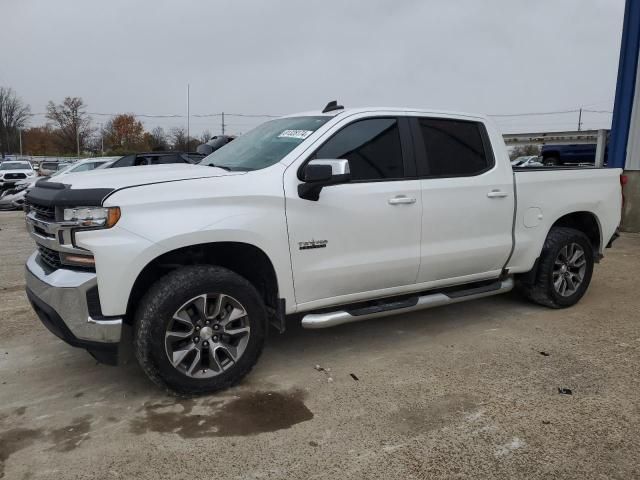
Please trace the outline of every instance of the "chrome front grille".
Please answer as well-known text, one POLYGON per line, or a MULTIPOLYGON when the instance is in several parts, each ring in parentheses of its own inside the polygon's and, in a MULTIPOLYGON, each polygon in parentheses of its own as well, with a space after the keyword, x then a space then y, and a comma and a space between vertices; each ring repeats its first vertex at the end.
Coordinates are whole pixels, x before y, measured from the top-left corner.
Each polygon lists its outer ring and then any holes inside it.
POLYGON ((36 217, 47 220, 55 220, 55 207, 50 207, 39 205, 28 203, 29 210, 35 213, 36 217))
POLYGON ((39 244, 37 245, 40 257, 45 264, 54 269, 60 268, 61 264, 60 253, 56 251, 43 246, 39 244))

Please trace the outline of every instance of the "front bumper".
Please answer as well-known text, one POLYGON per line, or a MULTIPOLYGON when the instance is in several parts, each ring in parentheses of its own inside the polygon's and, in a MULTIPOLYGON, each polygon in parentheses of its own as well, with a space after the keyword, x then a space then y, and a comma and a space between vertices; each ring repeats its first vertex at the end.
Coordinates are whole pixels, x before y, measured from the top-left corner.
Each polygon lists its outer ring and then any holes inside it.
POLYGON ((96 304, 97 281, 95 273, 61 268, 53 271, 40 261, 39 253, 35 252, 29 258, 26 265, 26 289, 29 301, 42 322, 50 331, 70 345, 87 349, 101 363, 117 364, 118 348, 122 333, 122 318, 101 316, 95 313, 99 308, 96 304))

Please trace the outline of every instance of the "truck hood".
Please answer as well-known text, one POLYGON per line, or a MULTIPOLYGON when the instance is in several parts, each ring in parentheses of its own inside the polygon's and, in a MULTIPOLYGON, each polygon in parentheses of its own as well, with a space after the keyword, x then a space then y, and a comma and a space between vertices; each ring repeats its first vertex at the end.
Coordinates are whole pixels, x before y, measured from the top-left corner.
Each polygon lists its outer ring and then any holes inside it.
POLYGON ((247 172, 231 172, 221 168, 188 164, 170 164, 164 165, 137 166, 108 169, 98 169, 93 171, 73 173, 38 182, 27 194, 27 202, 50 207, 67 205, 72 206, 86 206, 101 205, 103 200, 112 193, 120 189, 159 183, 182 181, 205 178, 238 175, 242 175, 247 172))
POLYGON ((65 174, 51 178, 49 181, 69 185, 71 189, 81 189, 110 188, 116 190, 121 188, 173 181, 241 174, 246 172, 231 172, 220 168, 188 164, 168 164, 166 165, 156 165, 98 169, 91 171, 65 174))

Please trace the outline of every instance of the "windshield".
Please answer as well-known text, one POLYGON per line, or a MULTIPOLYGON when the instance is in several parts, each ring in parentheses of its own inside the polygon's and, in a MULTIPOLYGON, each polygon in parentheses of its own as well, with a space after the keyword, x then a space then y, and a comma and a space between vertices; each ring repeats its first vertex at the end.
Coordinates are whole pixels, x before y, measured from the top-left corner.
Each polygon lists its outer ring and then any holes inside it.
POLYGON ((0 170, 17 170, 26 169, 30 170, 31 168, 30 164, 26 163, 18 162, 3 162, 0 166, 0 170))
POLYGON ((204 158, 200 164, 217 166, 232 170, 247 171, 265 168, 277 163, 331 118, 330 116, 310 116, 308 117, 291 117, 278 119, 266 122, 246 134, 239 137, 204 158))
POLYGON ((75 164, 68 164, 70 165, 66 165, 61 168, 58 165, 58 170, 51 174, 52 177, 68 172, 79 165, 75 164))

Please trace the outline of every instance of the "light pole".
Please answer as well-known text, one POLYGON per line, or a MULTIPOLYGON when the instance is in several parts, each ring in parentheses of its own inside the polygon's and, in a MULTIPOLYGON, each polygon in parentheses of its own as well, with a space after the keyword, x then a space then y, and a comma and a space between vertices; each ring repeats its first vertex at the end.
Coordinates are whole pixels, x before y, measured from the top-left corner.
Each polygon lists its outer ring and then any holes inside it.
POLYGON ((19 140, 20 154, 21 159, 23 155, 22 138, 22 128, 20 128, 19 131, 19 140))
POLYGON ((104 156, 104 132, 103 125, 104 124, 100 123, 100 127, 101 143, 101 156, 104 156))

